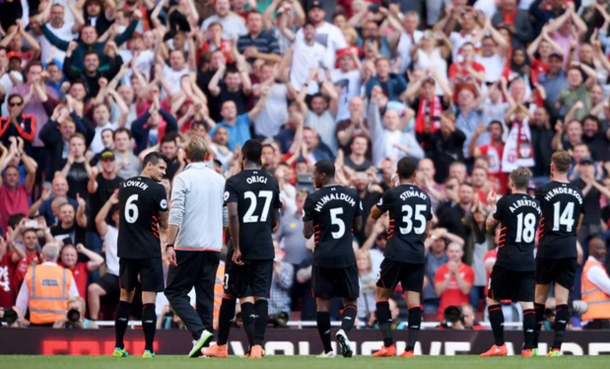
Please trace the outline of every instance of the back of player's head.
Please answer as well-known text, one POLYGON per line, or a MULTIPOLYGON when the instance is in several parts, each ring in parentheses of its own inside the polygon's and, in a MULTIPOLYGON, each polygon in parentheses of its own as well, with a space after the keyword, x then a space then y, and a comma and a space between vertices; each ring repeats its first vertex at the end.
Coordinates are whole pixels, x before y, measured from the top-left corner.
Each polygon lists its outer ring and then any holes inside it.
POLYGON ((260 162, 262 154, 262 150, 263 146, 261 142, 255 139, 250 139, 245 142, 241 150, 243 158, 251 162, 258 163, 260 162))
POLYGON ((150 163, 153 165, 157 165, 161 160, 165 161, 165 158, 161 152, 157 152, 155 151, 148 154, 144 157, 143 163, 143 167, 145 167, 150 163))
POLYGON ((528 169, 524 167, 520 167, 512 171, 510 175, 510 178, 514 185, 516 189, 523 190, 527 190, 531 177, 531 173, 528 169))
POLYGON ((397 171, 400 179, 411 179, 416 171, 417 165, 416 161, 409 157, 404 157, 400 159, 397 165, 397 171))
POLYGON ((564 150, 557 150, 552 156, 552 163, 556 172, 561 173, 567 173, 571 166, 572 159, 568 152, 564 150))
POLYGON ((204 162, 207 151, 207 145, 204 139, 196 136, 192 136, 192 137, 188 139, 186 143, 184 148, 187 160, 191 162, 204 162))
POLYGON ((319 175, 324 174, 325 174, 327 178, 334 178, 335 174, 335 166, 333 162, 327 159, 322 159, 324 160, 317 161, 315 165, 315 168, 319 175))

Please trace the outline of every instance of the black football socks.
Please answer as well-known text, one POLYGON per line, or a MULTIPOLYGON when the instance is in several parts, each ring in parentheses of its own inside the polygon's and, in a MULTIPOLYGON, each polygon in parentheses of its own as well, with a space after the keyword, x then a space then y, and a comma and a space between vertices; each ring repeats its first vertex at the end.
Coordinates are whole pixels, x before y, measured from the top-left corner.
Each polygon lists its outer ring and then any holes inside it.
POLYGON ((256 316, 254 322, 255 333, 254 336, 254 345, 262 345, 264 340, 266 329, 268 322, 268 301, 265 299, 260 299, 255 302, 254 307, 255 312, 256 316))
POLYGON ((552 348, 558 350, 560 350, 563 342, 566 328, 569 318, 569 314, 568 305, 565 304, 556 306, 555 323, 554 327, 555 331, 555 337, 554 342, 552 348))
POLYGON ((420 329, 422 313, 421 306, 414 306, 409 308, 408 313, 408 321, 409 337, 407 346, 405 351, 413 351, 418 338, 418 336, 420 329))
POLYGON ((534 334, 536 323, 536 315, 534 309, 526 309, 523 313, 523 323, 524 343, 523 350, 531 350, 533 347, 534 334))
POLYGON ((353 305, 348 305, 346 306, 345 306, 342 313, 341 322, 341 329, 346 333, 348 333, 353 328, 357 315, 357 307, 353 305))
POLYGON ((391 324, 392 324, 392 319, 388 301, 379 301, 375 304, 377 309, 375 313, 381 331, 384 337, 384 347, 390 347, 393 343, 391 324))
POLYGON ((122 349, 124 349, 124 344, 123 339, 128 325, 130 308, 131 304, 128 302, 123 301, 119 301, 116 313, 115 322, 115 326, 116 342, 115 347, 122 349))
POLYGON ((153 345, 154 340, 156 331, 156 320, 155 303, 148 303, 143 305, 142 320, 142 326, 145 337, 145 350, 152 352, 150 353, 154 352, 153 345))
POLYGON ((228 297, 223 297, 219 313, 218 326, 218 336, 217 345, 226 345, 228 341, 229 334, 230 328, 235 316, 236 304, 236 299, 228 297))
POLYGON ((254 303, 246 302, 241 305, 242 315, 242 320, 244 329, 246 332, 250 349, 254 345, 255 329, 255 307, 254 303))
POLYGON ((536 349, 538 348, 539 337, 541 330, 542 326, 544 322, 545 304, 536 303, 534 304, 535 318, 535 325, 533 341, 532 347, 536 349))
POLYGON ((504 329, 503 325, 504 321, 504 315, 503 317, 502 307, 499 303, 495 305, 488 306, 489 318, 492 328, 496 347, 497 346, 501 346, 505 344, 504 337, 504 329))
POLYGON ((329 312, 317 312, 317 326, 319 333, 321 339, 324 347, 324 352, 328 353, 332 351, 331 340, 331 325, 329 312))

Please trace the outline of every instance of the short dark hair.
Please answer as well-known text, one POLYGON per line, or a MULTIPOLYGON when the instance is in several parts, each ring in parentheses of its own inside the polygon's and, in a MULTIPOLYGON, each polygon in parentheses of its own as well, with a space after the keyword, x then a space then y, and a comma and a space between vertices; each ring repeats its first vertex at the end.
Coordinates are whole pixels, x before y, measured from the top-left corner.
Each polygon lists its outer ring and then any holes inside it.
POLYGON ((502 130, 503 133, 504 131, 504 127, 500 121, 496 120, 495 120, 491 122, 490 122, 488 127, 491 127, 491 125, 495 124, 499 125, 502 130))
POLYGON ((249 161, 258 163, 261 159, 262 153, 262 146, 261 142, 255 139, 250 139, 245 142, 241 150, 244 157, 249 161))
POLYGON ((128 136, 130 140, 132 136, 131 133, 132 132, 128 129, 123 127, 121 127, 117 129, 113 132, 113 139, 115 139, 117 135, 118 134, 122 133, 126 133, 128 136))
POLYGON ((25 74, 27 75, 32 67, 36 66, 40 66, 42 71, 44 68, 41 62, 42 61, 35 60, 28 63, 25 69, 25 74))
POLYGON ((557 150, 552 156, 552 163, 555 169, 560 173, 567 173, 571 166, 572 161, 570 155, 567 151, 563 150, 557 150))
POLYGON ((323 159, 321 160, 316 162, 315 167, 316 171, 321 174, 326 174, 326 176, 330 178, 334 178, 335 174, 335 166, 333 162, 327 159, 323 159))
POLYGON ((261 147, 264 149, 265 148, 271 148, 271 149, 275 154, 275 147, 273 145, 269 144, 265 144, 261 147))
POLYGON ((13 98, 17 97, 21 99, 21 103, 24 103, 24 98, 19 94, 15 93, 10 95, 9 96, 7 100, 8 103, 10 103, 13 98))
POLYGON ((397 165, 397 171, 400 179, 411 179, 416 171, 417 165, 416 161, 412 158, 408 157, 404 157, 400 159, 397 165))
POLYGON ((157 165, 161 160, 166 161, 167 161, 165 157, 161 152, 153 151, 145 156, 143 162, 143 167, 146 167, 148 163, 150 163, 154 165, 157 165))
POLYGON ((95 50, 87 50, 84 54, 83 59, 89 55, 95 55, 98 57, 98 61, 100 59, 99 56, 99 55, 95 50))
POLYGON ((531 177, 531 173, 528 168, 523 167, 519 167, 511 172, 510 177, 516 188, 521 190, 525 190, 528 188, 531 177))
POLYGON ((14 229, 18 226, 22 219, 26 217, 26 215, 22 213, 19 213, 8 216, 8 220, 7 225, 13 228, 14 229))
POLYGON ((179 136, 179 134, 175 131, 170 131, 165 134, 161 140, 161 145, 165 143, 172 142, 176 143, 177 145, 177 139, 179 136))

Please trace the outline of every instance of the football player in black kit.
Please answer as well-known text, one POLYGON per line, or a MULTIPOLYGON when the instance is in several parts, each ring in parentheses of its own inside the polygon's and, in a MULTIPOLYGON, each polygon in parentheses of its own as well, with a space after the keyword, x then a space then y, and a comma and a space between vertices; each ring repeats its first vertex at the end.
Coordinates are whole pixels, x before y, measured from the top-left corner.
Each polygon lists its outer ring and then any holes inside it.
POLYGON ((577 231, 584 217, 583 194, 580 189, 568 181, 568 172, 571 166, 571 158, 568 152, 560 149, 553 154, 550 168, 552 181, 539 188, 536 192, 536 198, 541 205, 542 215, 540 226, 538 249, 536 259, 536 276, 535 305, 536 325, 533 349, 534 356, 538 356, 538 339, 541 327, 545 319, 544 314, 546 301, 553 283, 556 304, 555 326, 554 324, 555 336, 554 343, 547 356, 559 356, 567 323, 569 319, 568 304, 569 292, 573 289, 575 275, 577 270, 577 231))
POLYGON ((258 140, 250 139, 244 145, 241 151, 242 171, 227 180, 225 187, 225 200, 228 210, 232 246, 228 253, 224 285, 225 290, 219 315, 218 340, 216 345, 200 350, 205 356, 223 358, 228 356, 227 344, 230 326, 235 314, 235 298, 240 298, 244 326, 250 342, 249 358, 262 358, 263 352, 262 345, 268 320, 268 300, 272 283, 273 263, 275 256, 272 234, 279 225, 279 210, 282 205, 279 197, 280 192, 277 180, 266 172, 260 169, 262 150, 262 145, 258 140))
POLYGON ((135 287, 139 280, 142 286, 142 301, 143 305, 142 320, 142 327, 145 337, 145 350, 142 357, 147 358, 155 357, 153 345, 156 328, 156 314, 155 309, 156 293, 164 290, 163 268, 158 225, 167 230, 169 216, 166 192, 164 186, 159 183, 166 173, 167 164, 162 154, 158 152, 152 152, 143 159, 143 170, 140 176, 124 180, 119 186, 119 204, 120 214, 118 244, 118 255, 120 259, 120 299, 115 318, 116 346, 113 356, 118 357, 129 356, 124 347, 123 338, 128 324, 130 305, 134 297, 135 287))
POLYGON ((359 295, 359 282, 357 265, 353 248, 353 228, 359 230, 362 226, 362 205, 356 190, 346 188, 335 183, 335 167, 333 162, 325 159, 316 162, 313 174, 314 185, 318 190, 307 197, 304 205, 303 214, 304 227, 303 234, 308 239, 313 236, 315 245, 312 270, 312 287, 317 306, 317 326, 325 351, 317 358, 334 358, 336 353, 332 350, 330 332, 331 328, 329 310, 332 297, 342 297, 344 306, 342 317, 341 329, 336 333, 343 357, 350 357, 354 354, 346 334, 353 328, 357 314, 357 299, 359 295))
POLYGON ((384 338, 383 347, 372 356, 377 357, 389 357, 397 354, 393 341, 391 327, 392 319, 388 301, 396 286, 400 283, 405 294, 409 310, 408 315, 409 339, 405 350, 399 357, 412 357, 420 328, 422 312, 420 298, 423 286, 425 273, 425 248, 424 244, 431 227, 432 212, 431 201, 428 195, 416 185, 417 165, 414 159, 407 157, 400 159, 397 166, 398 184, 393 188, 385 192, 380 200, 371 210, 371 218, 377 220, 385 211, 389 213, 389 228, 383 261, 381 265, 376 288, 376 315, 379 326, 384 338))
POLYGON ((535 263, 534 254, 536 230, 541 216, 541 210, 538 202, 527 194, 528 186, 531 176, 529 169, 521 167, 511 172, 508 185, 512 194, 504 196, 498 201, 494 191, 490 192, 487 199, 488 204, 492 210, 487 218, 486 227, 488 232, 494 233, 497 226, 501 223, 497 260, 493 267, 489 283, 487 302, 489 317, 494 334, 495 344, 481 357, 500 356, 507 356, 508 352, 504 339, 504 333, 503 328, 504 318, 500 301, 504 300, 519 301, 523 309, 523 321, 524 343, 521 356, 531 357, 535 323, 534 301, 535 293, 535 263))

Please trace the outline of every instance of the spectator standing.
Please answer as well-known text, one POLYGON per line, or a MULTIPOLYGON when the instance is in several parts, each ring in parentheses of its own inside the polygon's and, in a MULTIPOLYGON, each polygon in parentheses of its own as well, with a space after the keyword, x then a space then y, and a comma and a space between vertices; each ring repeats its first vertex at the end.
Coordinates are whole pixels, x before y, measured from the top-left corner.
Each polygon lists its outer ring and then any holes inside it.
POLYGON ((253 63, 254 60, 261 59, 267 62, 280 62, 281 60, 279 44, 277 40, 270 31, 268 32, 263 29, 263 18, 262 14, 255 10, 251 10, 247 15, 246 25, 248 29, 247 35, 240 36, 237 42, 237 48, 244 56, 249 63, 253 63))
POLYGON ((435 274, 434 283, 435 293, 440 296, 440 303, 437 316, 438 320, 442 321, 444 317, 444 311, 449 306, 459 306, 463 303, 468 303, 470 291, 474 282, 474 272, 472 268, 462 262, 463 251, 461 245, 457 243, 450 243, 447 247, 446 251, 449 261, 445 264, 438 268, 435 274))
POLYGON ((141 161, 132 153, 131 136, 131 132, 125 128, 118 128, 113 134, 115 162, 119 177, 124 178, 131 178, 136 176, 141 172, 142 168, 141 161))
POLYGON ((87 183, 91 175, 91 167, 85 155, 85 137, 78 133, 70 137, 70 154, 69 154, 65 165, 61 171, 61 175, 67 179, 69 187, 68 197, 77 198, 77 194, 85 199, 89 199, 89 193, 87 190, 87 183))
POLYGON ((290 76, 290 82, 295 89, 300 92, 305 86, 308 96, 313 95, 319 92, 320 86, 317 78, 312 81, 316 83, 309 84, 308 80, 308 76, 312 68, 318 68, 325 64, 326 51, 323 45, 316 42, 316 26, 310 20, 302 27, 302 39, 295 41, 287 53, 286 57, 291 61, 290 76))
POLYGON ((58 223, 50 227, 50 232, 44 234, 47 243, 52 242, 60 243, 64 245, 69 244, 75 245, 80 243, 85 244, 87 240, 86 225, 87 227, 87 218, 85 214, 86 203, 83 198, 78 198, 79 203, 78 210, 75 210, 73 206, 68 203, 64 203, 58 207, 58 223))
POLYGON ((279 133, 281 128, 288 120, 288 100, 296 95, 293 86, 277 79, 280 78, 279 74, 283 74, 276 65, 271 65, 267 63, 261 67, 261 83, 253 85, 252 96, 255 98, 260 98, 262 87, 269 86, 269 94, 268 92, 266 103, 259 116, 253 123, 254 131, 255 135, 261 138, 274 137, 279 133))
MULTIPOLYGON (((43 258, 39 251, 39 240, 37 234, 37 230, 32 228, 25 229, 24 224, 26 220, 25 217, 16 228, 14 232, 9 227, 7 234, 7 242, 11 242, 14 247, 22 247, 16 243, 20 237, 25 253, 25 257, 20 260, 19 261, 14 271, 14 285, 17 291, 25 277, 28 267, 36 265, 42 262, 43 258)), ((46 225, 45 227, 45 233, 46 231, 46 225)))
POLYGON ((69 202, 74 208, 78 207, 77 199, 69 198, 67 194, 69 189, 68 183, 65 177, 60 174, 56 174, 51 184, 51 188, 44 187, 41 196, 37 201, 33 203, 28 212, 28 216, 32 218, 36 216, 42 216, 48 225, 53 225, 58 221, 57 214, 57 205, 54 210, 52 205, 61 202, 69 202))
POLYGON ((201 26, 201 33, 205 32, 208 28, 210 24, 215 22, 221 24, 224 32, 223 35, 226 39, 233 39, 248 34, 248 29, 244 24, 243 20, 238 16, 232 13, 231 12, 230 4, 229 0, 216 0, 214 6, 215 14, 205 19, 201 26))
POLYGON ((523 47, 532 40, 534 35, 530 18, 528 12, 517 8, 518 0, 503 0, 501 6, 492 18, 492 24, 497 29, 501 27, 507 29, 511 36, 511 46, 514 48, 519 47, 523 47))
POLYGON ((588 305, 587 311, 582 315, 582 319, 586 322, 585 329, 610 329, 610 309, 608 305, 610 304, 610 279, 604 265, 607 253, 607 248, 604 241, 599 238, 594 238, 589 241, 589 256, 583 268, 582 281, 582 293, 583 299, 588 305))
POLYGON ((13 272, 21 259, 25 259, 25 254, 22 248, 13 244, 13 240, 9 238, 8 243, 2 235, 0 235, 0 308, 10 308, 15 305, 17 294, 17 285, 14 281, 13 272))
POLYGON ((455 121, 455 116, 449 112, 445 112, 441 115, 440 122, 440 129, 429 136, 429 141, 424 140, 424 145, 433 148, 431 157, 436 171, 434 179, 440 183, 444 182, 449 175, 449 171, 451 163, 457 161, 463 161, 464 157, 462 149, 466 140, 466 136, 461 130, 456 128, 455 121))
POLYGON ((9 116, 0 118, 0 142, 6 146, 10 146, 9 138, 14 137, 14 138, 19 137, 24 141, 24 148, 28 154, 32 154, 31 146, 36 130, 36 121, 34 115, 23 114, 24 104, 24 100, 22 96, 17 94, 12 94, 8 96, 9 116))
POLYGON ((27 173, 24 183, 20 184, 20 174, 18 168, 14 166, 6 166, 8 159, 1 163, 0 172, 4 171, 3 181, 0 182, 0 213, 0 226, 3 230, 7 229, 9 217, 14 214, 27 214, 30 203, 30 198, 34 186, 36 170, 36 162, 23 151, 24 145, 23 141, 20 137, 17 139, 12 139, 10 148, 4 150, 9 150, 8 156, 15 156, 19 157, 26 167, 27 173))
POLYGON ((290 292, 294 282, 295 270, 294 266, 290 263, 283 261, 284 253, 276 243, 275 250, 275 258, 273 262, 273 270, 270 293, 268 312, 269 316, 274 316, 277 318, 278 314, 284 313, 289 315, 291 311, 291 299, 290 292))

